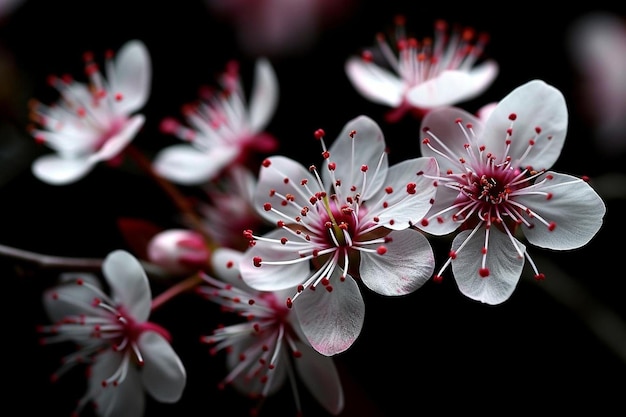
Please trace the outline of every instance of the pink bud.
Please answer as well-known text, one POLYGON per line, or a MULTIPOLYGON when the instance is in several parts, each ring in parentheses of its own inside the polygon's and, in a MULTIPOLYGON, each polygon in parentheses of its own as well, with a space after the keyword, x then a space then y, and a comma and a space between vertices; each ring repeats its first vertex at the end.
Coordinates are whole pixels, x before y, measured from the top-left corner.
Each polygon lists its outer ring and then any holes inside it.
POLYGON ((210 254, 202 235, 194 231, 182 229, 170 229, 155 235, 151 240, 148 245, 147 251, 149 260, 172 274, 180 275, 193 273, 206 267, 210 254))

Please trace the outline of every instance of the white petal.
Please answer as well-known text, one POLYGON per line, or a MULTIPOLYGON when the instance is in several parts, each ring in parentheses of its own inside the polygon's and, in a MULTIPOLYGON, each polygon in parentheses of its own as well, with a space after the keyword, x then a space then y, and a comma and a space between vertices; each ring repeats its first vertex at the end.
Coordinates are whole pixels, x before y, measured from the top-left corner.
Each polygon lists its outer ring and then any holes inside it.
POLYGON ((356 186, 356 192, 360 192, 362 200, 367 200, 370 196, 381 188, 384 181, 388 164, 386 156, 381 161, 381 157, 385 152, 386 145, 383 133, 378 124, 368 116, 360 115, 346 123, 342 130, 329 149, 330 159, 321 166, 322 178, 328 192, 333 183, 327 166, 327 162, 336 162, 336 167, 334 174, 334 178, 341 180, 342 188, 349 190, 352 185, 356 186), (360 168, 364 165, 368 167, 366 189, 363 189, 363 181, 364 175, 360 168), (351 138, 351 132, 357 133, 351 138))
POLYGON ((147 100, 150 93, 152 73, 151 60, 149 53, 144 43, 138 40, 132 40, 123 45, 119 51, 115 60, 115 74, 108 77, 112 82, 111 88, 113 94, 121 93, 123 98, 116 102, 116 108, 122 114, 129 114, 143 107, 147 100))
POLYGON ((66 159, 53 154, 49 154, 40 157, 33 162, 32 167, 33 174, 40 180, 52 185, 66 185, 77 181, 83 178, 93 168, 94 164, 86 158, 76 159, 66 159))
POLYGON ((469 72, 465 71, 451 70, 445 71, 436 77, 417 85, 409 90, 406 95, 408 102, 415 107, 431 109, 437 107, 454 105, 474 98, 486 90, 494 80, 498 73, 498 67, 495 61, 487 61, 482 64, 474 68, 469 72))
POLYGON ((88 274, 74 273, 72 279, 61 284, 46 290, 43 295, 42 300, 44 308, 49 317, 52 322, 57 322, 69 316, 87 315, 90 316, 102 316, 102 310, 93 306, 93 302, 94 294, 92 290, 76 283, 77 278, 83 279, 100 288, 99 282, 93 280, 95 276, 88 274))
POLYGON ((548 200, 544 194, 523 194, 513 197, 516 201, 528 207, 547 221, 556 223, 556 228, 551 231, 542 223, 533 218, 527 219, 535 226, 531 228, 523 227, 524 235, 529 242, 536 246, 558 250, 566 250, 578 248, 587 244, 596 234, 602 225, 606 209, 605 203, 589 184, 578 178, 569 175, 552 172, 547 172, 537 179, 537 183, 549 176, 553 178, 538 186, 534 191, 549 193, 552 197, 548 200))
POLYGON ((140 262, 131 254, 123 250, 115 250, 107 255, 103 263, 102 269, 105 277, 110 286, 113 297, 117 301, 126 309, 133 318, 139 322, 146 321, 150 313, 152 298, 147 276, 140 262))
POLYGON ((540 80, 533 80, 515 89, 499 102, 486 123, 484 133, 482 138, 489 152, 493 153, 497 157, 496 162, 501 162, 504 157, 506 132, 511 126, 510 114, 516 114, 516 119, 512 125, 513 131, 510 150, 507 154, 512 157, 513 166, 532 166, 535 170, 549 169, 558 158, 564 144, 568 122, 568 114, 565 100, 563 95, 560 91, 540 80), (535 143, 529 153, 523 160, 519 160, 528 148, 530 139, 534 139, 535 143), (541 133, 537 135, 535 128, 541 128, 541 133))
POLYGON ((157 155, 153 163, 154 168, 157 173, 165 178, 182 185, 198 185, 209 181, 223 169, 229 163, 236 157, 238 150, 233 147, 221 147, 215 149, 208 153, 199 151, 195 147, 185 144, 179 144, 170 146, 160 151, 157 155))
POLYGON ((96 162, 108 160, 120 154, 135 137, 137 133, 145 123, 145 116, 141 115, 137 115, 127 120, 123 128, 118 133, 107 140, 100 149, 100 150, 89 158, 95 163, 96 162))
POLYGON ((122 358, 121 354, 111 350, 107 350, 97 356, 95 361, 91 369, 91 374, 89 378, 89 394, 92 398, 97 408, 97 415, 103 417, 135 417, 143 415, 145 406, 145 396, 138 372, 134 367, 134 364, 130 364, 126 377, 123 382, 117 386, 109 385, 102 387, 101 382, 112 375, 120 365, 122 358))
POLYGON ((254 198, 253 206, 262 217, 274 224, 279 220, 289 223, 296 223, 295 218, 301 215, 300 211, 303 206, 310 204, 309 199, 311 197, 301 184, 302 180, 306 181, 310 190, 314 193, 318 191, 323 191, 318 185, 314 176, 297 161, 281 156, 274 156, 267 159, 269 165, 260 167, 258 184, 254 198), (276 209, 282 212, 284 216, 264 209, 264 203, 269 203, 276 209), (292 204, 282 205, 284 198, 287 194, 293 195, 295 199, 292 204), (275 190, 276 194, 270 198, 270 190, 275 190))
POLYGON ((247 286, 242 280, 239 269, 239 263, 243 257, 244 253, 238 250, 225 247, 220 247, 213 251, 211 259, 211 264, 217 278, 241 288, 246 288, 247 286))
POLYGON ((371 62, 366 62, 359 57, 353 57, 348 59, 345 65, 345 70, 348 77, 357 91, 370 101, 392 107, 396 107, 400 105, 403 99, 405 84, 401 78, 371 62))
POLYGON ((267 126, 277 107, 279 95, 279 89, 277 77, 271 64, 267 59, 258 59, 255 69, 255 75, 252 92, 251 91, 249 110, 249 121, 252 132, 257 133, 262 131, 267 126))
MULTIPOLYGON (((484 245, 485 229, 481 228, 466 244, 457 254, 456 259, 452 261, 452 270, 459 289, 465 296, 484 303, 494 305, 502 303, 510 297, 518 282, 524 266, 524 255, 520 256, 510 238, 505 234, 499 231, 495 227, 490 229, 486 267, 490 270, 490 275, 486 277, 481 277, 478 272, 481 267, 482 253, 484 245)), ((460 245, 468 238, 471 231, 467 230, 457 234, 452 244, 452 250, 457 251, 460 245)), ((513 238, 515 243, 523 254, 526 248, 523 244, 513 238)))
POLYGON ((186 385, 186 371, 180 359, 168 341, 159 334, 151 331, 146 331, 140 336, 139 341, 140 350, 144 358, 144 364, 141 370, 141 374, 143 385, 148 393, 155 399, 160 402, 171 403, 177 402, 180 398, 186 385))
POLYGON ((391 167, 388 171, 383 188, 365 204, 369 210, 368 217, 376 216, 380 219, 377 223, 393 230, 402 230, 420 221, 432 206, 431 201, 434 197, 437 190, 432 179, 440 174, 435 158, 420 157, 403 161, 391 167), (415 189, 413 195, 407 192, 408 183, 415 184, 415 189), (384 190, 391 186, 391 194, 384 190), (383 208, 383 201, 387 204, 387 208, 383 208))
MULTIPOLYGON (((300 257, 298 251, 303 247, 292 245, 288 242, 285 246, 280 243, 272 243, 261 241, 257 241, 255 245, 247 250, 241 259, 239 266, 242 278, 247 285, 255 289, 263 291, 276 291, 294 287, 304 282, 310 276, 310 269, 308 261, 301 261, 289 264, 279 265, 274 265, 262 264, 258 267, 254 265, 253 258, 258 257, 265 261, 272 261, 276 262, 292 260, 298 260, 300 257)), ((278 239, 284 236, 290 238, 293 236, 281 229, 276 229, 263 236, 267 238, 278 239)))
POLYGON ((336 269, 330 279, 333 291, 328 291, 321 285, 314 291, 308 288, 295 300, 293 306, 299 318, 303 332, 315 350, 326 356, 331 356, 345 351, 350 348, 360 334, 364 322, 365 306, 358 284, 348 274, 342 282, 339 277, 340 272, 336 269))
POLYGON ((429 219, 427 224, 425 225, 420 221, 415 222, 414 225, 421 230, 437 236, 447 235, 457 229, 462 224, 452 220, 452 216, 457 213, 456 209, 450 210, 459 194, 458 190, 447 187, 440 183, 434 199, 434 203, 429 211, 424 217, 429 219))
POLYGON ((296 346, 303 355, 293 361, 300 377, 314 398, 332 415, 336 415, 340 414, 344 407, 345 401, 339 374, 331 357, 323 356, 309 346, 297 341, 296 346))
POLYGON ((387 249, 386 253, 382 255, 375 253, 361 253, 360 268, 360 273, 363 283, 370 289, 381 295, 390 296, 396 296, 409 294, 421 287, 424 283, 430 279, 434 271, 435 260, 431 246, 427 239, 418 231, 411 229, 399 231, 393 231, 387 236, 393 240, 384 245, 387 249))

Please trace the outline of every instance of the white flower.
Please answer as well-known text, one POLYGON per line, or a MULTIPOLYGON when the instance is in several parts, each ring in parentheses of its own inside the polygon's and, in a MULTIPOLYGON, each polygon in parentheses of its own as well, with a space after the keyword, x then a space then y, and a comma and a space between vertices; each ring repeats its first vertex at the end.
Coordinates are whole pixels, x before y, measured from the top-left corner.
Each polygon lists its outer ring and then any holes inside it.
MULTIPOLYGON (((263 399, 277 392, 289 378, 292 386, 296 386, 295 375, 297 374, 316 400, 332 415, 338 415, 344 408, 344 395, 337 370, 332 359, 317 352, 309 345, 303 335, 295 312, 287 308, 284 303, 285 292, 260 292, 249 287, 242 281, 238 267, 243 253, 230 249, 219 249, 214 252, 213 263, 217 275, 222 281, 203 275, 207 285, 200 287, 198 292, 209 300, 220 305, 226 311, 239 315, 243 319, 240 323, 219 327, 209 336, 202 337, 201 341, 212 345, 211 353, 216 355, 219 350, 227 351, 227 366, 230 372, 221 383, 222 387, 231 383, 235 388, 249 397, 263 399)), ((295 403, 299 409, 300 402, 294 389, 295 403)), ((298 409, 298 416, 302 412, 298 409)))
POLYGON ((98 163, 104 161, 113 161, 133 139, 144 123, 145 117, 141 114, 132 114, 144 106, 150 93, 151 73, 150 57, 144 44, 136 39, 123 44, 115 60, 110 52, 105 64, 106 79, 101 73, 90 52, 85 54, 85 71, 90 83, 85 84, 66 77, 51 77, 49 81, 60 93, 60 100, 50 107, 36 101, 31 102, 31 118, 39 127, 32 127, 31 132, 35 139, 53 149, 57 153, 40 156, 32 165, 33 174, 41 180, 54 185, 64 185, 81 179, 98 163))
POLYGON ((110 295, 104 292, 93 276, 72 274, 68 276, 63 284, 46 291, 43 301, 45 308, 54 325, 42 326, 41 331, 48 335, 41 340, 45 343, 74 342, 78 350, 64 358, 63 364, 54 379, 78 364, 88 363, 90 367, 88 389, 78 404, 77 415, 89 401, 94 403, 96 414, 105 417, 131 416, 138 417, 143 415, 145 401, 143 390, 147 391, 158 402, 173 403, 179 401, 186 383, 186 374, 184 366, 169 342, 169 333, 159 325, 147 321, 151 310, 151 292, 147 277, 138 260, 125 251, 118 250, 109 254, 103 262, 103 274, 110 289, 110 295))
POLYGON ((155 171, 160 175, 174 182, 185 185, 199 185, 211 180, 220 174, 224 170, 245 160, 249 152, 269 152, 275 150, 277 143, 276 139, 264 131, 275 111, 278 101, 278 82, 275 73, 268 59, 259 59, 256 64, 253 87, 248 108, 241 83, 238 66, 234 61, 230 63, 220 79, 222 92, 209 92, 199 100, 197 104, 186 106, 184 114, 190 127, 184 126, 172 118, 165 119, 160 126, 165 133, 174 134, 187 143, 169 146, 157 154, 153 163, 155 171))
POLYGON ((484 122, 459 108, 444 108, 432 111, 422 120, 422 129, 426 136, 421 145, 422 155, 436 157, 441 170, 434 205, 426 217, 415 225, 428 233, 443 235, 456 231, 449 258, 434 278, 440 280, 443 272, 449 265, 461 292, 470 298, 490 304, 498 304, 508 299, 517 285, 526 258, 535 272, 535 279, 544 279, 522 243, 515 236, 518 231, 533 245, 554 250, 568 250, 582 247, 589 242, 601 227, 606 209, 602 200, 585 181, 570 175, 548 171, 558 158, 564 144, 568 122, 567 106, 561 92, 542 81, 533 80, 517 88, 499 102, 484 122))
POLYGON ((500 71, 496 62, 490 59, 477 63, 482 56, 488 38, 485 34, 477 36, 473 29, 455 27, 449 34, 447 23, 440 20, 435 23, 435 37, 421 40, 405 35, 404 16, 397 16, 396 21, 395 37, 389 44, 381 33, 377 38, 379 51, 366 50, 360 57, 351 57, 346 61, 345 70, 349 79, 360 94, 373 102, 393 108, 386 115, 387 122, 396 122, 408 112, 412 112, 419 117, 431 109, 455 104, 475 98, 489 87, 500 71))
POLYGON ((412 293, 431 277, 434 267, 434 259, 430 244, 422 234, 409 228, 411 219, 421 218, 429 209, 436 190, 431 179, 439 173, 435 158, 414 158, 388 168, 385 140, 379 126, 367 116, 360 116, 347 123, 329 151, 325 148, 322 129, 316 132, 316 137, 321 140, 325 165, 320 177, 315 167, 306 168, 289 158, 277 156, 266 159, 260 172, 254 205, 262 216, 277 225, 276 229, 263 236, 254 236, 251 230, 245 232, 251 240, 252 247, 247 250, 240 265, 243 281, 259 291, 277 291, 297 287, 298 291, 287 299, 287 305, 296 309, 306 336, 314 348, 325 355, 333 355, 349 348, 360 333, 364 316, 364 303, 356 279, 380 295, 395 296, 412 293))

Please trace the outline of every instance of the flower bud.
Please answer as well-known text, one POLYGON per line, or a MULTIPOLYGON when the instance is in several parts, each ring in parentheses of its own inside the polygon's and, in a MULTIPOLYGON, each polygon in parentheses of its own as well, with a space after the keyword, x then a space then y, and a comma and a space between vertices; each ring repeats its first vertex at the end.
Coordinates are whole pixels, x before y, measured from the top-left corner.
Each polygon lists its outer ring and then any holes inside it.
POLYGON ((190 274, 203 269, 207 266, 210 254, 202 235, 194 231, 182 229, 170 229, 157 234, 151 240, 148 245, 147 251, 149 260, 172 274, 190 274))

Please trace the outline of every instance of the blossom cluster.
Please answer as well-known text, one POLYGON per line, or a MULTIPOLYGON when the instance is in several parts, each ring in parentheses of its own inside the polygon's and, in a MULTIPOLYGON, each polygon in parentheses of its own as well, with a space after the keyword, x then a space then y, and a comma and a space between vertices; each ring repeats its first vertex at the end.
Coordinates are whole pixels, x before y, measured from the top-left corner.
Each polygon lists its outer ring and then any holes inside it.
MULTIPOLYGON (((55 188, 87 181, 96 168, 115 170, 130 160, 165 192, 179 211, 174 229, 131 218, 118 223, 130 245, 112 251, 100 262, 71 264, 43 294, 42 305, 50 320, 38 328, 43 346, 69 342, 73 346, 51 378, 55 383, 77 366, 89 369, 74 412, 82 415, 90 405, 98 417, 143 416, 147 398, 170 404, 179 402, 188 387, 188 367, 174 347, 171 331, 152 317, 178 295, 191 291, 216 307, 222 324, 200 338, 212 358, 221 360, 226 370, 218 385, 253 399, 252 414, 262 413, 264 401, 290 384, 295 412, 305 414, 296 388, 300 383, 329 415, 342 415, 347 402, 334 356, 348 354, 367 323, 366 292, 393 299, 408 297, 428 283, 452 279, 467 301, 497 306, 511 298, 527 267, 533 280, 550 280, 533 256, 534 250, 567 251, 585 248, 603 226, 606 204, 585 177, 552 170, 567 141, 569 109, 562 91, 541 79, 531 79, 473 113, 462 107, 468 100, 478 100, 501 73, 497 60, 485 55, 489 37, 474 30, 434 20, 434 32, 421 40, 408 33, 405 18, 398 16, 392 36, 376 35, 373 46, 355 46, 353 54, 345 57, 344 76, 360 97, 386 109, 383 118, 364 113, 345 121, 339 132, 327 132, 322 126, 310 132, 294 132, 297 141, 316 141, 320 153, 304 161, 281 154, 281 140, 268 129, 281 99, 281 78, 268 55, 257 57, 249 85, 245 84, 240 62, 227 61, 213 88, 202 89, 194 102, 182 106, 181 114, 152 121, 142 111, 150 100, 154 72, 151 52, 141 39, 129 39, 116 51, 106 51, 102 61, 94 51, 84 53, 84 77, 50 76, 47 81, 59 95, 53 103, 30 100, 28 133, 46 151, 32 160, 32 175, 55 188), (416 119, 421 128, 402 139, 413 142, 417 156, 391 161, 386 128, 407 118, 416 119), (148 123, 178 142, 150 155, 133 143, 148 123), (441 256, 431 242, 435 239, 449 239, 449 251, 441 256), (168 283, 168 289, 154 294, 152 283, 168 283)), ((37 260, 38 255, 17 250, 12 256, 37 260)))

